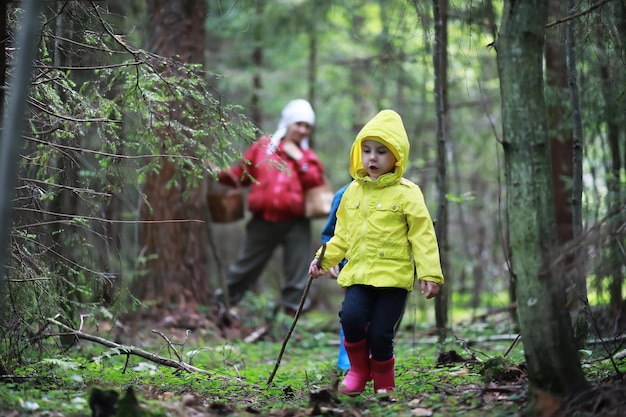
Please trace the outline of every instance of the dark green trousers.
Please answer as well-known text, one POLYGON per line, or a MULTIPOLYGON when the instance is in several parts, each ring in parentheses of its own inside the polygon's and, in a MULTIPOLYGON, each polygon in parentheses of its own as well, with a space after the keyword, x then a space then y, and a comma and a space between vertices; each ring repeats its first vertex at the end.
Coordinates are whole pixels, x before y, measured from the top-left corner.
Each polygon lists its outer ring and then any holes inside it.
POLYGON ((226 279, 231 305, 236 305, 250 288, 255 284, 262 275, 267 264, 278 247, 282 247, 283 253, 283 262, 282 269, 283 279, 280 294, 279 304, 287 309, 297 310, 308 279, 308 269, 314 254, 312 247, 310 219, 302 218, 281 222, 269 222, 257 217, 253 217, 246 223, 244 243, 236 259, 229 267, 226 279))

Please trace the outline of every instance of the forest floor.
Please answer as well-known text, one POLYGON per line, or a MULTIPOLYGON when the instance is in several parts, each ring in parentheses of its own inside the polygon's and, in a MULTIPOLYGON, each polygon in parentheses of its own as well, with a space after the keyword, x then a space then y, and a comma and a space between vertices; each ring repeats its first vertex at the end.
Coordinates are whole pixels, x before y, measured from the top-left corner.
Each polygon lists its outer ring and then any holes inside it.
POLYGON ((213 310, 204 314, 160 313, 158 321, 146 315, 124 323, 86 322, 74 346, 17 371, 14 376, 0 379, 0 415, 12 417, 25 416, 44 417, 71 416, 124 417, 149 416, 186 417, 246 416, 260 415, 276 417, 325 416, 446 416, 487 417, 522 416, 532 403, 540 411, 534 415, 544 417, 626 416, 626 382, 622 377, 626 364, 620 355, 605 360, 591 350, 584 353, 594 360, 585 361, 583 368, 593 389, 566 400, 539 391, 529 395, 523 356, 523 348, 508 319, 500 316, 454 326, 446 343, 441 344, 432 329, 418 327, 416 318, 405 316, 396 339, 396 376, 397 390, 390 399, 372 394, 371 382, 361 396, 354 398, 338 394, 336 388, 343 375, 337 370, 338 336, 336 314, 307 312, 298 321, 293 333, 286 338, 293 318, 272 311, 255 309, 236 317, 224 316, 213 310))

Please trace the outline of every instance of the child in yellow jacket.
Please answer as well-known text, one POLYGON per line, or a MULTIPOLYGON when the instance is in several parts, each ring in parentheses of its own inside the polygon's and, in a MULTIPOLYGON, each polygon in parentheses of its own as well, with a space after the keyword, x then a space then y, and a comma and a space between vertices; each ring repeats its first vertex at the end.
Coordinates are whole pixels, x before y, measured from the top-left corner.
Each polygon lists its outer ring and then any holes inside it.
POLYGON ((408 295, 413 288, 416 270, 422 293, 429 299, 437 295, 444 279, 440 264, 439 249, 432 221, 419 186, 402 177, 407 167, 410 145, 401 117, 394 110, 383 110, 367 123, 357 135, 350 152, 350 172, 353 180, 344 193, 337 212, 337 222, 334 235, 326 244, 325 256, 319 264, 320 248, 310 265, 309 274, 316 278, 344 259, 348 261, 337 277, 337 284, 346 289, 341 309, 339 314, 345 337, 344 342, 351 366, 340 386, 340 391, 351 396, 356 396, 363 392, 369 380, 374 379, 374 393, 387 393, 395 390, 395 358, 393 348, 396 324, 400 318, 408 295))

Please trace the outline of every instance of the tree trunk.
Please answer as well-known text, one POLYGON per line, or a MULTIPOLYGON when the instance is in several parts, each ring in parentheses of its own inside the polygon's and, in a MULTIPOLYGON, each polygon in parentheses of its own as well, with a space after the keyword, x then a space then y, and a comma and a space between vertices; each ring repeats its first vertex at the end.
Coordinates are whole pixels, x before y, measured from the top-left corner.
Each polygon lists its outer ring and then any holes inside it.
MULTIPOLYGON (((568 298, 567 302, 574 321, 581 324, 575 326, 575 330, 580 329, 583 333, 576 338, 584 341, 586 334, 584 323, 586 294, 587 294, 585 276, 577 266, 575 254, 568 246, 574 242, 574 222, 572 206, 573 198, 573 152, 574 148, 570 106, 572 102, 568 102, 568 77, 565 41, 565 25, 558 25, 551 28, 546 35, 546 77, 550 99, 548 101, 548 130, 550 138, 552 171, 558 244, 568 252, 563 257, 562 264, 558 265, 560 274, 566 281, 568 298)), ((566 14, 567 7, 561 5, 561 0, 549 0, 550 17, 557 18, 566 14)))
POLYGON ((4 120, 3 114, 5 97, 7 66, 7 60, 6 49, 9 43, 7 25, 8 9, 8 1, 3 1, 0 5, 0 120, 4 120))
MULTIPOLYGON (((317 39, 318 37, 315 25, 311 25, 308 32, 309 36, 309 50, 307 71, 308 93, 308 100, 312 107, 316 110, 316 95, 317 73, 317 58, 318 46, 317 39)), ((315 138, 314 133, 309 136, 309 145, 311 148, 315 148, 315 138)))
MULTIPOLYGON (((148 175, 143 189, 148 205, 142 206, 142 219, 147 222, 142 227, 143 250, 148 257, 148 274, 136 282, 134 290, 137 297, 145 301, 156 301, 155 306, 176 306, 180 309, 193 310, 199 304, 206 304, 209 298, 207 246, 206 230, 200 223, 204 218, 204 193, 200 187, 188 188, 181 174, 171 162, 164 159, 159 172, 148 175)), ((167 57, 177 55, 185 62, 204 64, 204 23, 206 15, 205 1, 183 0, 176 1, 154 0, 149 2, 150 24, 151 29, 149 49, 153 52, 167 57)), ((163 130, 157 133, 162 137, 163 155, 168 153, 167 142, 176 138, 176 133, 163 130)), ((175 120, 180 117, 180 109, 173 104, 170 117, 175 120)))
POLYGON ((262 18, 265 4, 265 2, 261 0, 256 2, 255 11, 256 14, 253 41, 254 39, 254 45, 252 53, 252 62, 254 69, 252 76, 252 84, 251 111, 251 120, 258 126, 262 126, 263 123, 260 99, 262 88, 262 78, 261 76, 263 64, 263 40, 262 23, 265 20, 262 18))
MULTIPOLYGON (((608 191, 606 204, 612 214, 611 227, 611 234, 617 238, 609 241, 599 273, 599 277, 610 277, 609 289, 611 309, 615 317, 620 314, 623 307, 622 294, 624 275, 622 271, 623 265, 623 250, 619 247, 623 244, 618 239, 619 234, 618 230, 623 223, 623 219, 618 218, 623 198, 620 194, 623 188, 622 179, 622 165, 620 147, 620 136, 624 137, 624 105, 620 105, 624 100, 622 91, 616 89, 616 85, 622 85, 625 79, 622 58, 608 46, 604 28, 600 22, 597 26, 595 40, 601 80, 604 109, 606 132, 610 160, 606 166, 607 174, 606 182, 608 191)), ((626 28, 622 21, 621 26, 626 28)))
MULTIPOLYGON (((355 59, 351 65, 350 80, 352 86, 351 91, 352 100, 354 107, 352 129, 355 135, 362 129, 366 122, 375 112, 369 98, 369 93, 371 90, 370 79, 367 75, 370 69, 368 60, 363 60, 355 59)), ((358 42, 363 39, 362 33, 365 21, 361 9, 354 9, 352 19, 352 32, 355 38, 353 42, 358 42)))
POLYGON ((548 138, 542 64, 546 18, 548 5, 544 0, 530 0, 523 2, 505 1, 500 36, 497 42, 497 53, 503 116, 503 140, 507 196, 509 239, 512 273, 515 279, 519 318, 531 389, 541 389, 551 393, 564 395, 586 386, 574 340, 565 298, 565 282, 550 269, 551 254, 557 245, 557 235, 550 158, 550 143, 548 138))
MULTIPOLYGON (((572 206, 573 228, 574 239, 581 239, 583 231, 582 211, 583 173, 583 132, 579 93, 576 50, 576 37, 574 28, 575 22, 571 20, 566 23, 566 28, 567 72, 570 101, 572 108, 573 140, 572 187, 572 206)), ((568 0, 568 9, 569 13, 573 13, 575 6, 575 0, 568 0)))
MULTIPOLYGON (((573 240, 573 227, 571 205, 571 192, 570 181, 572 177, 573 146, 572 141, 572 131, 567 119, 569 115, 567 104, 567 72, 564 40, 563 25, 557 25, 549 30, 546 34, 546 45, 545 49, 546 65, 546 81, 548 86, 549 96, 547 107, 548 113, 548 130, 550 138, 552 169, 552 178, 554 190, 555 207, 558 241, 563 244, 573 240)), ((550 16, 562 16, 566 9, 560 6, 560 0, 549 0, 550 16)))
POLYGON ((437 149, 438 161, 437 165, 438 171, 437 179, 438 191, 438 206, 435 229, 439 245, 442 268, 447 281, 441 288, 439 295, 435 299, 435 312, 436 324, 441 342, 445 341, 449 319, 448 314, 451 282, 446 274, 449 272, 448 263, 448 241, 447 237, 448 217, 448 207, 446 198, 448 191, 447 180, 447 144, 450 128, 449 123, 447 85, 447 0, 433 0, 435 32, 435 42, 433 50, 434 73, 435 81, 435 103, 437 118, 437 149))
MULTIPOLYGON (((576 48, 576 39, 574 27, 576 21, 569 20, 566 24, 565 37, 566 60, 569 97, 572 110, 572 182, 571 205, 573 233, 573 241, 577 242, 581 239, 583 232, 582 200, 583 186, 583 131, 578 84, 576 48)), ((588 302, 586 276, 587 265, 584 248, 581 244, 576 244, 572 254, 574 261, 570 264, 574 267, 571 272, 575 285, 574 295, 578 297, 578 301, 573 306, 570 302, 570 310, 573 314, 575 337, 579 346, 586 337, 588 332, 589 326, 587 319, 589 313, 586 308, 588 302)), ((568 0, 568 14, 574 13, 575 7, 575 0, 568 0)))

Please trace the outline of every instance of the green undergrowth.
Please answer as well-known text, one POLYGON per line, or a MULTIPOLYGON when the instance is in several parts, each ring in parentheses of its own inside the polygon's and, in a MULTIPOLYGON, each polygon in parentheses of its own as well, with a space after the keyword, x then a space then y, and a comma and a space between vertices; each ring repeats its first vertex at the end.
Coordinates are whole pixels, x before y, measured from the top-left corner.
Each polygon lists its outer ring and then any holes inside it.
MULTIPOLYGON (((68 351, 56 353, 15 370, 14 375, 0 382, 0 416, 92 416, 89 400, 93 389, 114 390, 122 396, 130 386, 135 392, 143 410, 134 416, 184 416, 186 407, 195 407, 198 416, 239 415, 297 416, 314 415, 404 416, 415 415, 518 416, 527 404, 522 344, 509 339, 489 341, 489 337, 509 332, 508 324, 485 322, 461 325, 452 328, 445 344, 441 344, 426 323, 417 319, 407 310, 396 339, 396 401, 387 401, 373 395, 371 383, 360 397, 352 398, 336 394, 336 387, 342 376, 336 368, 339 341, 336 315, 311 312, 302 317, 288 342, 272 382, 267 383, 276 365, 285 334, 292 320, 282 316, 274 325, 273 332, 281 336, 248 343, 240 338, 227 340, 207 336, 201 332, 193 332, 190 337, 181 329, 158 329, 173 343, 169 347, 164 339, 155 337, 151 327, 136 329, 124 348, 111 349, 83 339, 68 351), (179 370, 133 354, 129 350, 134 346, 160 357, 189 364, 203 372, 179 370), (358 410, 358 414, 350 414, 350 410, 358 410), (488 363, 495 365, 486 369, 488 363)), ((614 363, 599 361, 585 363, 584 368, 590 379, 600 379, 615 373, 614 363)), ((598 353, 590 350, 580 354, 589 358, 598 353)), ((626 366, 621 358, 616 365, 624 371, 626 366)))

